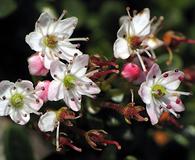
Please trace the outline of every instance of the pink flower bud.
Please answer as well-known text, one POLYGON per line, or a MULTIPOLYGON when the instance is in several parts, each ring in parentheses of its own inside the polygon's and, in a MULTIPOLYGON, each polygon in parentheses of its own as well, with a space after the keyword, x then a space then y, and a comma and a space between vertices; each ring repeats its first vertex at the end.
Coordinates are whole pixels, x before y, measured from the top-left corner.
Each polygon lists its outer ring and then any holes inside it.
POLYGON ((45 103, 48 99, 48 89, 50 82, 51 81, 46 80, 44 81, 42 81, 38 82, 37 86, 35 87, 36 93, 40 99, 42 99, 45 103))
POLYGON ((141 71, 140 67, 137 65, 133 63, 127 63, 129 64, 125 64, 123 68, 121 73, 124 78, 131 82, 132 81, 136 80, 140 75, 141 71))
POLYGON ((30 57, 28 59, 28 64, 29 64, 28 66, 30 74, 36 76, 43 76, 47 75, 47 74, 49 70, 44 67, 43 58, 40 54, 36 53, 34 54, 30 57))

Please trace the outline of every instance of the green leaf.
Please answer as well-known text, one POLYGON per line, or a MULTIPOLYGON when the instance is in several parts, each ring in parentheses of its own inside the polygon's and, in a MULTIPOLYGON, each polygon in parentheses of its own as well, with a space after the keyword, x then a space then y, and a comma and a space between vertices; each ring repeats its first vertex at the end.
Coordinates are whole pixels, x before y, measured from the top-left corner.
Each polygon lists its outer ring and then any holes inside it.
POLYGON ((167 62, 169 58, 169 54, 167 53, 164 54, 159 56, 157 56, 158 60, 157 62, 160 66, 160 67, 164 69, 164 71, 178 68, 181 69, 183 65, 183 63, 180 57, 181 56, 179 56, 176 54, 173 55, 173 59, 171 64, 169 65, 168 66, 166 62, 167 62))
POLYGON ((78 25, 83 25, 85 22, 87 18, 87 11, 85 6, 82 1, 78 0, 69 0, 65 1, 62 1, 61 5, 62 9, 64 9, 68 11, 67 15, 68 17, 70 16, 74 16, 78 17, 79 22, 78 25))
POLYGON ((34 157, 32 153, 32 149, 30 145, 30 143, 28 139, 28 134, 26 130, 25 132, 25 128, 15 125, 13 125, 8 128, 7 129, 4 134, 4 142, 5 150, 6 160, 34 160, 34 157))
POLYGON ((3 18, 9 15, 14 12, 17 8, 17 2, 16 4, 15 0, 1 0, 0 5, 0 18, 3 18))
POLYGON ((137 160, 137 158, 133 156, 129 156, 131 155, 127 156, 124 160, 137 160))

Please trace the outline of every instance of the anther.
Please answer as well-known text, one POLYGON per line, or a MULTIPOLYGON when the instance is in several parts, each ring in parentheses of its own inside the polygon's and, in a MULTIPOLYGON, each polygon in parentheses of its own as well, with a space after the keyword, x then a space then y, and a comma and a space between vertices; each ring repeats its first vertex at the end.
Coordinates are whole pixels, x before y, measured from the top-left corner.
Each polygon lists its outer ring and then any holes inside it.
POLYGON ((178 72, 179 70, 180 69, 175 69, 175 72, 178 72))
POLYGON ((154 80, 156 77, 156 75, 153 75, 154 80))
POLYGON ((168 73, 166 73, 162 76, 165 78, 168 77, 168 73))
POLYGON ((42 86, 41 89, 42 90, 44 91, 45 89, 46 88, 42 86))
POLYGON ((76 53, 75 52, 74 57, 78 56, 78 53, 76 53))
POLYGON ((36 103, 39 103, 40 102, 39 99, 36 99, 36 103))
POLYGON ((1 98, 4 100, 7 98, 4 96, 1 98))
POLYGON ((62 51, 58 51, 59 54, 62 54, 62 51))
POLYGON ((21 82, 22 80, 23 79, 18 79, 17 82, 21 82))
POLYGON ((71 98, 71 101, 74 101, 74 98, 71 98))

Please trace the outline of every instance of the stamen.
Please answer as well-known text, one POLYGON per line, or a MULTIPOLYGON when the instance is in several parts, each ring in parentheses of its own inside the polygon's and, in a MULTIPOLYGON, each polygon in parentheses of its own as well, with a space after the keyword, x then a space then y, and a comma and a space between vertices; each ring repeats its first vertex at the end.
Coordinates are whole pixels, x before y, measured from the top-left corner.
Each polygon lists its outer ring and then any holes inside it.
POLYGON ((60 122, 58 120, 57 124, 56 135, 56 151, 60 151, 61 149, 59 145, 59 134, 60 122))
POLYGON ((131 95, 131 103, 134 104, 134 96, 133 89, 130 89, 131 95))
POLYGON ((58 19, 59 22, 63 17, 64 17, 67 12, 67 10, 63 10, 62 13, 58 19))
POLYGON ((149 23, 144 26, 143 28, 137 35, 141 34, 146 28, 154 22, 155 19, 156 21, 157 17, 153 17, 149 22, 149 23))
POLYGON ((172 63, 173 59, 173 53, 170 47, 166 46, 169 56, 168 60, 166 62, 167 65, 170 65, 172 63))
POLYGON ((136 52, 136 56, 137 55, 143 70, 145 73, 147 71, 142 58, 139 53, 140 52, 136 52))
POLYGON ((187 96, 191 95, 193 94, 189 92, 177 91, 168 90, 166 91, 174 96, 186 95, 187 96))
POLYGON ((84 37, 82 38, 74 38, 66 39, 69 41, 88 41, 90 39, 88 37, 84 37))
POLYGON ((144 49, 144 51, 148 56, 148 57, 152 58, 152 56, 148 50, 144 49))

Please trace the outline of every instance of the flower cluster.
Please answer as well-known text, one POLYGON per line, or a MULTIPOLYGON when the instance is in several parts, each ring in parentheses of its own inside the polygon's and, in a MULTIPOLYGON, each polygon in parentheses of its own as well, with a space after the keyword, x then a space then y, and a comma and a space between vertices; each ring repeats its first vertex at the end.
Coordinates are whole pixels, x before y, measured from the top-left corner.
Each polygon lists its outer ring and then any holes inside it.
MULTIPOLYGON (((135 85, 134 89, 141 100, 146 104, 146 111, 153 126, 162 120, 163 115, 171 113, 177 118, 180 117, 178 113, 184 111, 184 107, 180 95, 188 95, 192 94, 188 92, 176 91, 183 80, 193 80, 193 74, 187 69, 188 76, 185 76, 183 72, 177 69, 168 71, 161 73, 154 50, 162 46, 164 46, 170 49, 172 39, 182 42, 193 42, 191 40, 166 33, 161 41, 156 35, 159 30, 163 17, 150 19, 150 10, 147 8, 137 14, 135 11, 132 17, 130 13, 130 8, 127 8, 127 16, 122 16, 119 21, 121 25, 117 33, 117 38, 113 45, 113 59, 109 60, 96 54, 92 56, 82 53, 79 49, 80 44, 71 42, 78 41, 87 41, 88 37, 82 38, 71 38, 78 21, 77 17, 63 18, 66 12, 65 10, 58 19, 46 12, 42 13, 35 24, 35 30, 26 36, 26 43, 36 52, 28 58, 28 66, 30 74, 39 78, 41 75, 41 81, 35 82, 35 88, 32 82, 25 80, 19 80, 14 83, 5 80, 0 82, 0 116, 5 116, 9 115, 14 122, 23 125, 30 121, 30 113, 34 113, 39 116, 38 127, 41 132, 52 132, 56 129, 56 150, 60 151, 62 147, 66 145, 80 152, 81 148, 75 146, 66 133, 60 131, 61 123, 66 130, 79 132, 93 149, 100 150, 99 146, 105 146, 109 144, 115 145, 117 149, 121 149, 120 144, 116 141, 106 139, 107 131, 94 129, 87 131, 82 130, 75 127, 75 123, 76 119, 81 118, 86 109, 87 103, 85 96, 95 99, 95 103, 100 106, 100 109, 104 107, 109 109, 113 109, 123 116, 128 124, 132 124, 132 119, 141 122, 147 122, 149 118, 141 114, 145 111, 145 107, 139 105, 135 105, 134 98, 134 93, 130 86, 132 101, 127 103, 123 105, 122 99, 116 104, 113 99, 106 99, 110 93, 112 87, 112 82, 121 78, 126 83, 135 85), (51 101, 55 102, 58 107, 56 108, 47 105, 51 101), (122 68, 118 60, 118 59, 122 59, 122 68), (166 38, 171 35, 171 39, 166 38), (101 92, 101 96, 96 96, 101 92)), ((175 119, 171 117, 167 120, 179 126, 175 119)))

